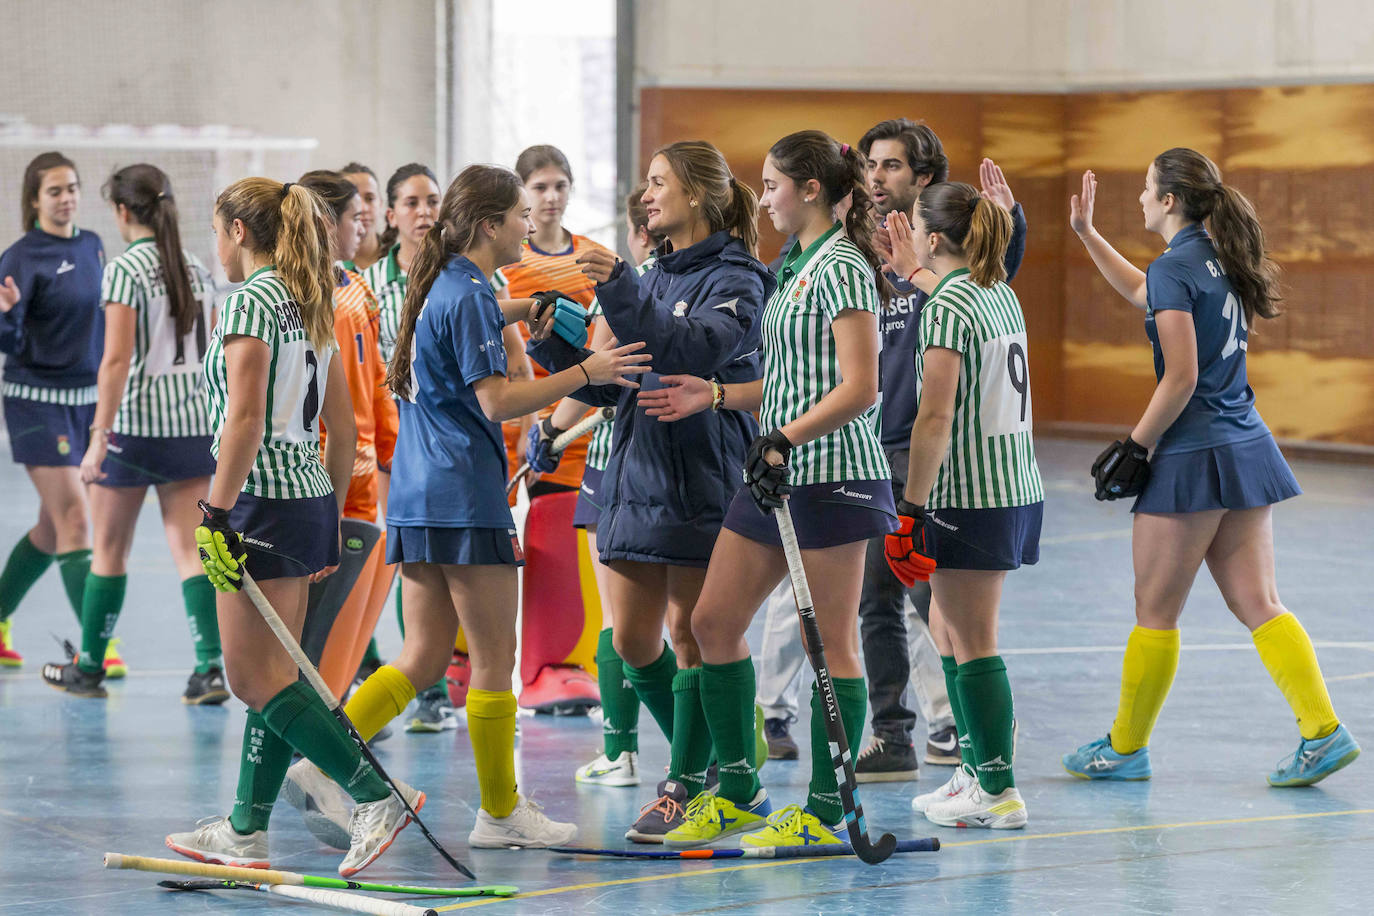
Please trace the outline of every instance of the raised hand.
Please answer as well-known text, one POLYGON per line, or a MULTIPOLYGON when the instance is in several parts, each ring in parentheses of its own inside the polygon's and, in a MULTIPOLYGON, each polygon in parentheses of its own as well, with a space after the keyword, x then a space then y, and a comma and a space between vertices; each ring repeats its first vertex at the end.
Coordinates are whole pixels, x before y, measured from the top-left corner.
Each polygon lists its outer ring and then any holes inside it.
POLYGON ((6 276, 0 287, 0 313, 8 313, 18 302, 20 298, 20 291, 12 276, 6 276))
POLYGON ((1015 200, 1001 168, 991 158, 984 158, 980 165, 979 172, 982 196, 994 201, 1009 211, 1015 206, 1015 200))
POLYGON ((898 211, 889 212, 886 221, 887 235, 891 250, 887 260, 893 273, 906 279, 920 269, 914 246, 914 233, 906 213, 898 211))
POLYGON ((635 377, 651 370, 651 354, 638 352, 646 345, 642 341, 620 346, 613 338, 605 348, 590 355, 580 365, 586 373, 591 384, 614 384, 630 388, 640 388, 635 377))
POLYGON ((659 422, 671 422, 693 415, 710 407, 713 400, 713 393, 710 383, 704 379, 688 375, 670 375, 660 377, 662 387, 649 391, 641 391, 637 397, 639 405, 645 409, 645 415, 658 418, 659 422))
POLYGON ((1080 194, 1071 195, 1070 204, 1070 225, 1074 232, 1081 237, 1089 235, 1094 231, 1093 220, 1097 183, 1094 173, 1090 170, 1086 170, 1082 178, 1082 189, 1080 194))

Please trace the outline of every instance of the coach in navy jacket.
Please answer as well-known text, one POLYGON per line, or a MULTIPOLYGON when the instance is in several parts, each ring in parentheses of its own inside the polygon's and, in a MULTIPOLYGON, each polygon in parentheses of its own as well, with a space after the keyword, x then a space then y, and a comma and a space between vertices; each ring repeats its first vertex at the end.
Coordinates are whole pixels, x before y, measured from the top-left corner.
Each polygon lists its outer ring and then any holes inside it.
MULTIPOLYGON (((638 410, 636 390, 611 385, 583 387, 572 396, 596 406, 618 406, 611 456, 603 480, 604 509, 596 531, 601 561, 623 560, 705 567, 732 497, 741 484, 745 453, 758 428, 751 414, 734 410, 706 411, 672 423, 660 422, 638 410)), ((682 250, 659 255, 652 270, 640 277, 621 260, 608 281, 595 288, 607 324, 621 343, 644 341, 655 371, 641 382, 645 389, 656 387, 658 375, 689 374, 730 384, 761 378, 760 313, 777 284, 772 274, 726 229, 682 250)), ((554 335, 529 346, 530 356, 551 372, 570 367, 586 355, 554 335)))

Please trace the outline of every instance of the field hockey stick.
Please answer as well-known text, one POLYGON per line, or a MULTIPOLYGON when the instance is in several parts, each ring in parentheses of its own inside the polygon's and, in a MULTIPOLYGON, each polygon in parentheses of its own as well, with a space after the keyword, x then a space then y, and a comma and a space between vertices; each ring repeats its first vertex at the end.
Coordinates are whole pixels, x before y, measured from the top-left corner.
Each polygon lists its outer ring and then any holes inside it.
POLYGON ((347 911, 385 916, 439 916, 435 909, 341 892, 259 882, 228 880, 210 880, 178 881, 166 880, 158 882, 158 886, 178 891, 219 890, 251 890, 299 900, 347 911))
POLYGON ((896 848, 897 840, 892 834, 883 834, 876 844, 870 841, 835 691, 824 653, 824 649, 788 503, 785 499, 781 506, 774 511, 794 593, 808 657, 814 669, 825 720, 825 727, 848 833, 854 852, 862 861, 871 865, 880 863, 889 857, 896 848))
MULTIPOLYGON (((551 452, 555 454, 560 453, 573 442, 582 436, 614 418, 617 408, 607 406, 596 411, 556 437, 551 446, 551 452)), ((528 462, 522 464, 509 481, 506 491, 508 497, 529 470, 528 462)))
POLYGON ((242 589, 321 699, 356 742, 363 756, 401 802, 409 815, 435 850, 456 870, 475 881, 475 874, 450 854, 428 829, 360 735, 338 701, 252 577, 245 568, 242 572, 242 589))
MULTIPOLYGON (((854 848, 848 844, 818 844, 811 846, 781 846, 734 848, 707 848, 670 851, 621 849, 605 849, 574 847, 551 847, 550 851, 563 854, 642 859, 698 859, 754 858, 771 859, 851 856, 855 854, 854 848)), ((893 853, 933 852, 940 850, 940 842, 938 838, 897 841, 893 853)))
POLYGON ((371 882, 362 882, 329 876, 318 876, 278 870, 227 866, 180 859, 176 860, 111 853, 105 853, 104 864, 105 869, 121 869, 209 878, 228 879, 271 884, 342 890, 354 890, 383 893, 402 893, 433 896, 460 897, 508 897, 516 894, 519 888, 502 885, 484 885, 464 887, 439 887, 400 885, 371 882))

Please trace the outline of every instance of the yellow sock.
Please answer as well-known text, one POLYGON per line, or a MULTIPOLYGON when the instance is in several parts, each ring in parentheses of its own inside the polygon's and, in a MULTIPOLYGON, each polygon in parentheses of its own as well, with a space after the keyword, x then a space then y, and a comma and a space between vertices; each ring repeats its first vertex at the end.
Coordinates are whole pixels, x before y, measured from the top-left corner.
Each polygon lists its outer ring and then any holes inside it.
POLYGON ((1338 727, 1339 721, 1334 712, 1311 641, 1301 624, 1291 612, 1286 612, 1253 630, 1252 637, 1261 659, 1296 716, 1302 737, 1309 740, 1327 736, 1338 727))
POLYGON ((1180 647, 1180 633, 1178 629, 1160 630, 1135 626, 1129 636, 1124 657, 1118 711, 1110 733, 1112 747, 1119 755, 1132 753, 1147 745, 1158 715, 1167 697, 1178 666, 1180 647))
POLYGON ((399 714, 416 694, 416 689, 404 674, 393 666, 384 665, 359 686, 345 706, 345 711, 364 741, 370 740, 389 722, 399 714))
POLYGON ((455 641, 455 651, 465 654, 469 653, 466 637, 460 626, 455 641))
POLYGON ((471 688, 467 697, 467 723, 481 794, 481 806, 491 817, 502 818, 508 816, 517 804, 517 796, 513 752, 517 703, 512 691, 489 691, 471 688))

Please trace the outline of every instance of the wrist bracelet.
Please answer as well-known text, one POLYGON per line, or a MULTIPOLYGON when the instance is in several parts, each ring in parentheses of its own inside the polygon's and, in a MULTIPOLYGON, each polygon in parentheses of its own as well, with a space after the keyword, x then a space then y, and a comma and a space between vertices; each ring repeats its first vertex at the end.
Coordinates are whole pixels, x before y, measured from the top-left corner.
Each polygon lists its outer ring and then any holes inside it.
POLYGON ((93 425, 88 428, 88 432, 92 434, 100 433, 105 435, 108 437, 112 431, 111 428, 93 425))
POLYGON ((586 380, 586 384, 590 385, 591 383, 589 375, 586 370, 581 363, 578 363, 577 366, 583 373, 586 380))
POLYGON ((718 411, 724 407, 726 398, 726 390, 724 385, 712 380, 713 391, 712 408, 713 411, 718 411))

